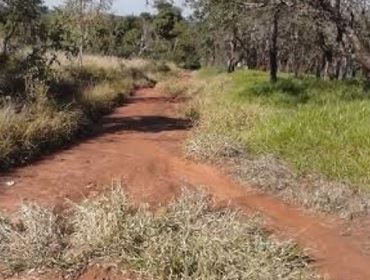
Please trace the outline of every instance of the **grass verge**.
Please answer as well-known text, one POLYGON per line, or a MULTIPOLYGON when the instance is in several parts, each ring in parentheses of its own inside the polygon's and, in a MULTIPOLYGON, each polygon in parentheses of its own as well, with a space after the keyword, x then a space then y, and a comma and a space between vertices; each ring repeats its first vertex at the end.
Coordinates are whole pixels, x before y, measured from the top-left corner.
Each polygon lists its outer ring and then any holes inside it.
POLYGON ((254 218, 247 218, 235 211, 213 209, 211 200, 203 195, 185 191, 182 196, 155 215, 147 211, 145 207, 135 208, 120 190, 115 190, 98 199, 84 202, 75 206, 70 216, 58 216, 49 210, 34 206, 24 206, 13 223, 4 218, 0 220, 0 256, 2 260, 0 270, 3 275, 10 275, 21 271, 44 268, 61 270, 67 274, 80 270, 91 262, 112 262, 136 273, 143 279, 263 279, 306 280, 320 279, 310 270, 308 258, 292 243, 277 241, 261 229, 260 222, 254 218))
POLYGON ((370 101, 358 81, 337 82, 331 81, 321 81, 311 78, 296 80, 283 75, 276 85, 269 85, 265 73, 254 71, 240 71, 231 75, 221 74, 214 71, 204 70, 193 77, 193 85, 197 88, 188 109, 191 115, 196 115, 197 127, 187 146, 188 154, 200 160, 230 160, 234 165, 234 173, 243 181, 251 182, 292 202, 325 212, 336 213, 349 217, 366 214, 370 208, 370 199, 367 191, 370 186, 370 162, 368 112, 370 101))

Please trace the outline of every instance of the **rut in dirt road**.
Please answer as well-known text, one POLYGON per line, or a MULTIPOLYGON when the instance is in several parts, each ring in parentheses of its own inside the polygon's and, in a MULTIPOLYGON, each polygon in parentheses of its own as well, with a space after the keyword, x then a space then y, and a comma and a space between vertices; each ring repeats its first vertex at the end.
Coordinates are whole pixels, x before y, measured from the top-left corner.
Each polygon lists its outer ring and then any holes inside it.
POLYGON ((16 210, 23 201, 30 201, 45 205, 63 205, 66 199, 78 201, 85 197, 95 196, 110 186, 112 181, 123 182, 125 190, 134 201, 156 204, 167 202, 180 192, 183 186, 201 186, 215 196, 218 201, 227 202, 246 211, 257 210, 267 217, 268 226, 287 237, 294 239, 304 248, 308 248, 323 274, 328 275, 335 280, 370 280, 370 257, 362 254, 360 248, 348 237, 341 236, 339 227, 321 217, 313 217, 290 207, 275 199, 258 193, 251 188, 235 184, 232 180, 222 175, 218 169, 186 160, 181 154, 182 141, 186 139, 190 123, 176 116, 176 109, 178 105, 155 89, 145 89, 138 92, 125 106, 118 109, 112 114, 106 117, 97 125, 94 137, 63 151, 47 157, 30 166, 14 170, 1 176, 14 179, 15 185, 11 187, 0 185, 0 209, 11 212, 16 210))

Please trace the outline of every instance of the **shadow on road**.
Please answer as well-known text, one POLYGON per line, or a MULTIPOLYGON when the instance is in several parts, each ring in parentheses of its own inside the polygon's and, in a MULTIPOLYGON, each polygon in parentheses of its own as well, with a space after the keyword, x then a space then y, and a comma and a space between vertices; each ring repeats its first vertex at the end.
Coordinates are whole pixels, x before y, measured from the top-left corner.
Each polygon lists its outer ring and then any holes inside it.
POLYGON ((166 131, 170 131, 185 130, 191 128, 191 123, 189 120, 159 116, 136 116, 132 117, 105 117, 101 123, 101 127, 98 129, 97 134, 115 133, 122 131, 156 133, 166 131))

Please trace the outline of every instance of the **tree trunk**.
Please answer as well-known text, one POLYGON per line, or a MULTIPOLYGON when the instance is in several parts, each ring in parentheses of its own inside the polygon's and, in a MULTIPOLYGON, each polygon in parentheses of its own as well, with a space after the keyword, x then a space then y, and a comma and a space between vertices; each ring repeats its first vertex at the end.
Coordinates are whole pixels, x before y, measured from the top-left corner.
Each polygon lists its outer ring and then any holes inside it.
POLYGON ((84 0, 80 0, 80 20, 79 18, 80 24, 80 33, 79 52, 78 61, 79 59, 79 65, 82 69, 83 63, 84 45, 84 37, 85 33, 84 26, 84 0))
POLYGON ((348 18, 342 15, 340 8, 341 2, 340 0, 336 0, 334 8, 329 0, 311 0, 306 3, 313 6, 321 8, 323 10, 328 13, 332 21, 336 24, 338 31, 338 40, 343 35, 347 36, 353 46, 355 52, 355 56, 358 63, 365 69, 370 73, 370 51, 367 47, 361 40, 358 34, 354 28, 352 21, 348 18))
POLYGON ((319 79, 321 78, 321 73, 322 65, 321 60, 323 59, 317 58, 316 61, 316 78, 319 79))
POLYGON ((78 57, 79 65, 82 69, 83 63, 83 44, 81 41, 79 48, 79 53, 78 57))
POLYGON ((15 33, 17 28, 16 25, 17 24, 14 24, 11 29, 10 32, 8 32, 3 40, 3 48, 1 56, 4 58, 6 58, 8 53, 8 46, 10 42, 10 41, 15 33))
POLYGON ((273 84, 277 82, 278 62, 278 41, 279 21, 279 15, 280 11, 277 7, 274 12, 273 17, 271 29, 270 48, 270 80, 273 84))
POLYGON ((369 71, 370 71, 370 52, 364 46, 354 30, 352 28, 348 27, 346 29, 346 34, 350 40, 354 48, 355 52, 355 56, 358 63, 362 65, 362 67, 369 71))

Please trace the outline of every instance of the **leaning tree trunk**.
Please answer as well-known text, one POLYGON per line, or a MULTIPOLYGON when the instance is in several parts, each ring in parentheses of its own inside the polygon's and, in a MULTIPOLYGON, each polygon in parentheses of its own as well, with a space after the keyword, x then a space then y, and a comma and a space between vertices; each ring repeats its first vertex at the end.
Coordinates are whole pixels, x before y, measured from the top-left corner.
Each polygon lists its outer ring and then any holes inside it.
POLYGON ((279 9, 275 9, 273 16, 272 24, 271 28, 270 49, 270 80, 273 84, 277 82, 278 62, 278 41, 279 21, 279 9))

